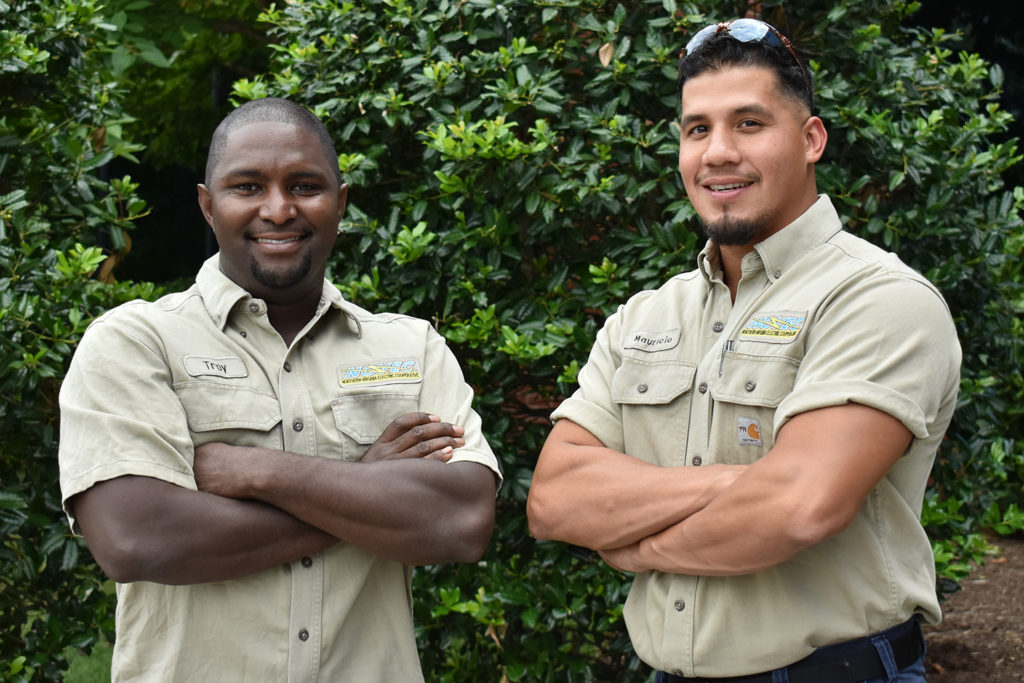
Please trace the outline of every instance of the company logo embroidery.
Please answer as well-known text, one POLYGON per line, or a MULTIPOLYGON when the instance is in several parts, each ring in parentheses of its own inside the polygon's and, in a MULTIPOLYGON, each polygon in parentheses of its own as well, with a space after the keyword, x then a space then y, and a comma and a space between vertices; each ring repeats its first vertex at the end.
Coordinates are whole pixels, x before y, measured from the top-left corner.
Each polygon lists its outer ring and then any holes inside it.
POLYGON ((213 376, 225 378, 243 378, 248 376, 247 368, 241 358, 235 357, 209 357, 190 355, 183 358, 183 364, 186 372, 192 377, 205 376, 213 376))
POLYGON ((775 340, 790 341, 800 332, 806 320, 806 313, 782 312, 780 313, 759 313, 749 320, 740 333, 740 338, 750 338, 767 341, 775 340))
POLYGON ((738 433, 739 445, 744 446, 754 446, 759 447, 763 446, 759 422, 756 418, 738 417, 738 433))
POLYGON ((680 328, 674 328, 667 330, 654 332, 642 330, 636 330, 629 333, 625 336, 624 349, 635 349, 650 352, 665 350, 673 348, 679 343, 680 335, 680 328))
POLYGON ((423 380, 416 358, 391 359, 363 361, 338 366, 339 384, 343 386, 363 385, 373 383, 415 383, 423 380))

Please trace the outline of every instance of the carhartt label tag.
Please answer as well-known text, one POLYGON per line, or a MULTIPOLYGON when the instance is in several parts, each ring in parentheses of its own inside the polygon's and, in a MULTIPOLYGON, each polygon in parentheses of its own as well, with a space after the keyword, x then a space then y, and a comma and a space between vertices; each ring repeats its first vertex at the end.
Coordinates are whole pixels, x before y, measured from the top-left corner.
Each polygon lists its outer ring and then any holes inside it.
POLYGON ((421 372, 416 358, 399 358, 395 359, 369 360, 343 364, 338 366, 339 386, 349 386, 382 383, 390 384, 397 383, 417 383, 422 381, 421 372))
POLYGON ((626 335, 623 348, 630 349, 635 349, 647 352, 655 352, 674 348, 680 342, 680 328, 674 328, 669 330, 655 331, 635 330, 626 335))
POLYGON ((744 446, 753 446, 760 447, 764 445, 761 436, 759 421, 754 418, 738 417, 738 435, 739 445, 744 446))
POLYGON ((191 355, 183 357, 184 369, 192 377, 205 376, 213 376, 225 378, 243 378, 248 376, 247 368, 241 358, 235 357, 211 357, 191 355))
POLYGON ((785 311, 783 312, 758 312, 744 325, 739 334, 739 339, 743 340, 782 343, 790 343, 800 332, 806 322, 806 313, 785 311))

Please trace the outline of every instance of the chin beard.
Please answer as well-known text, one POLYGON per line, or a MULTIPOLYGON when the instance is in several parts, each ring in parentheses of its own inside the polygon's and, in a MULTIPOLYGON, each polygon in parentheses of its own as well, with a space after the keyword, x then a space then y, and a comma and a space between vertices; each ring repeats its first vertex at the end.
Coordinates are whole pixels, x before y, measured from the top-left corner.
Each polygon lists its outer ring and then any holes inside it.
POLYGON ((312 254, 308 252, 303 256, 301 262, 290 268, 284 269, 263 269, 258 262, 254 260, 251 265, 251 270, 253 278, 265 287, 274 288, 286 288, 299 283, 307 276, 311 269, 312 261, 312 254))
POLYGON ((740 246, 750 244, 759 240, 765 231, 765 225, 759 220, 745 220, 727 217, 723 218, 713 223, 704 223, 704 230, 709 239, 719 246, 740 246))

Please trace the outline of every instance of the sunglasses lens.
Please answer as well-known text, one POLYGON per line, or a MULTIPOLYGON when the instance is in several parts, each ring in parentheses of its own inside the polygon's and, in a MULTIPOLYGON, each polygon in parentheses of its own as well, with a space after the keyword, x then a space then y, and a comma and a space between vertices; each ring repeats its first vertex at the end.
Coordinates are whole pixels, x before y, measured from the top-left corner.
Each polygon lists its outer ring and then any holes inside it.
POLYGON ((707 39, 719 31, 721 28, 721 24, 714 24, 706 27, 697 32, 686 45, 685 54, 689 54, 700 47, 707 39))
POLYGON ((724 32, 733 38, 743 43, 763 41, 769 45, 775 47, 784 45, 780 35, 768 24, 756 19, 744 18, 729 22, 710 25, 697 32, 687 44, 684 54, 690 54, 697 50, 710 37, 720 32, 724 32))
POLYGON ((780 46, 781 42, 771 29, 769 25, 758 20, 745 18, 736 20, 729 24, 728 29, 729 35, 741 42, 755 42, 763 40, 774 46, 780 46))

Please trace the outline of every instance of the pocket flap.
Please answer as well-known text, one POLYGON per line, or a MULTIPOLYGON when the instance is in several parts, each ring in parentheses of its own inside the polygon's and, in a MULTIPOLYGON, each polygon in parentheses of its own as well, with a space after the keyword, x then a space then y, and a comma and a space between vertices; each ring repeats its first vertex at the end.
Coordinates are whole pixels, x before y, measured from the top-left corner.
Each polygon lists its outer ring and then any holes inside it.
POLYGON ((197 381, 176 385, 174 389, 186 413, 189 429, 195 432, 202 432, 232 428, 268 431, 281 421, 280 404, 275 396, 249 387, 221 384, 213 382, 197 381))
POLYGON ((711 394, 715 400, 746 405, 769 407, 775 407, 788 395, 792 392, 799 364, 796 360, 784 357, 764 357, 727 353, 724 360, 724 365, 727 369, 723 376, 712 384, 711 394))
POLYGON ((400 415, 418 410, 418 398, 414 395, 395 393, 375 393, 347 395, 333 400, 331 406, 337 428, 356 442, 364 445, 374 443, 389 424, 400 415))
POLYGON ((696 365, 688 362, 667 360, 657 361, 648 361, 624 356, 623 363, 615 372, 612 379, 611 396, 614 402, 626 404, 661 404, 668 403, 690 390, 696 371, 696 365))

